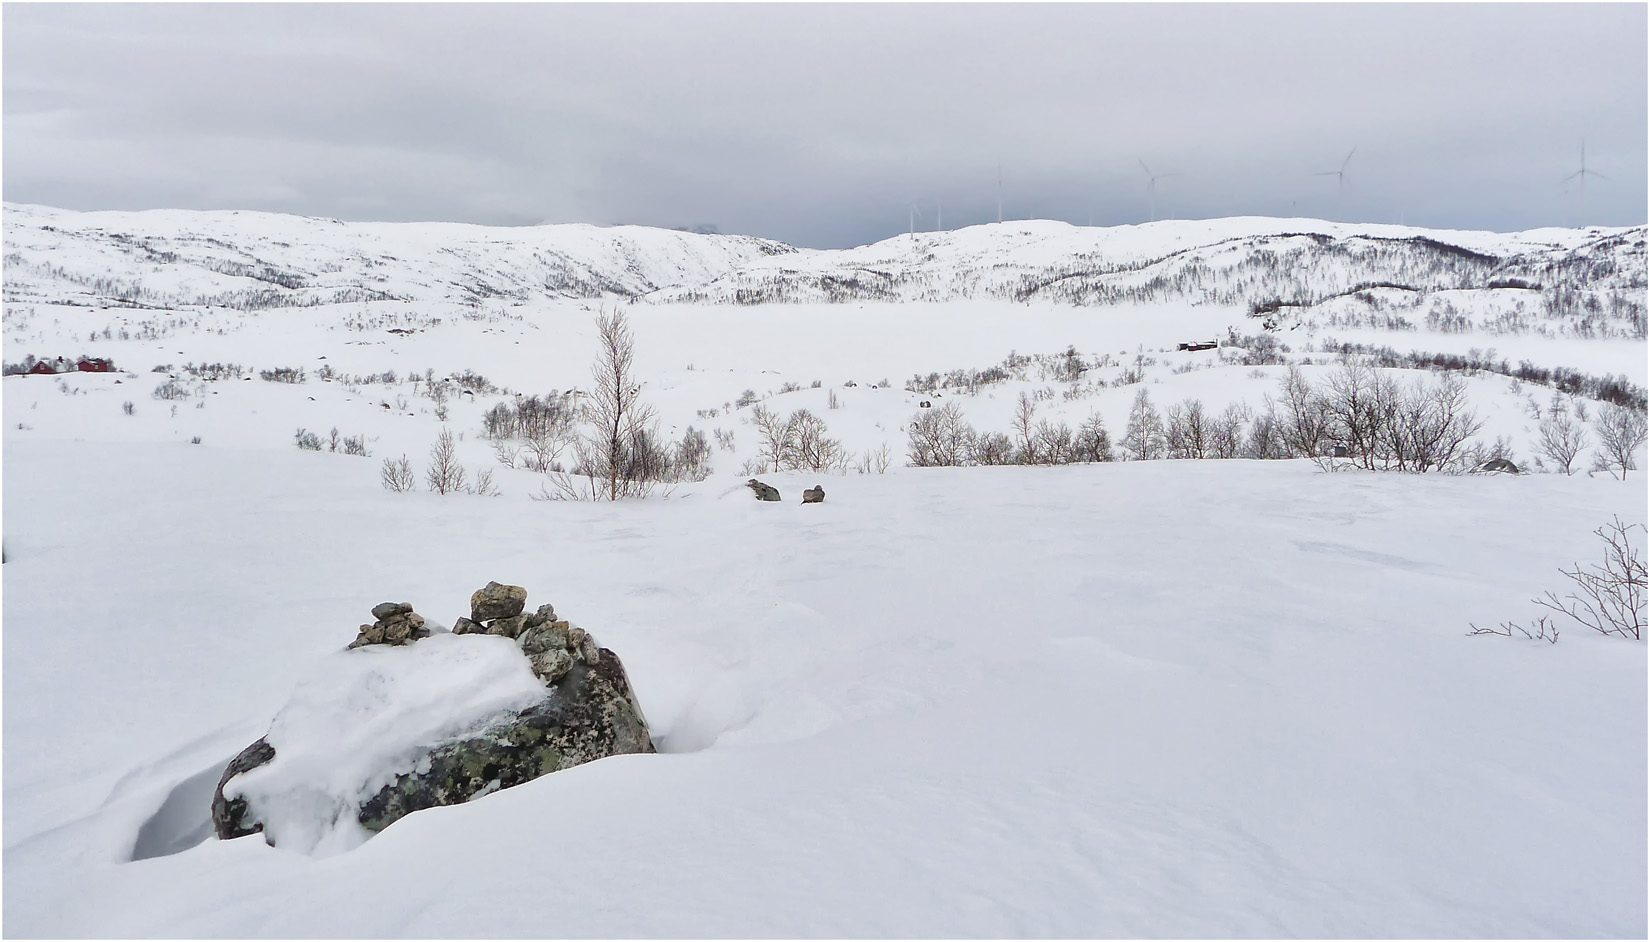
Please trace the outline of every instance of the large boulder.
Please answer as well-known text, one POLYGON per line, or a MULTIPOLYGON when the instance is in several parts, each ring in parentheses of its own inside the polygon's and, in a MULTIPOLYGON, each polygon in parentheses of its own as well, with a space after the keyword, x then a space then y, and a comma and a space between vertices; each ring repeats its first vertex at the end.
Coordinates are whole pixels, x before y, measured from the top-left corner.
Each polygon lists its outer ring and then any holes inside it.
POLYGON ((214 830, 221 840, 262 832, 267 842, 313 851, 322 844, 345 849, 415 810, 462 802, 605 756, 656 751, 620 659, 582 628, 557 618, 550 604, 524 615, 526 590, 492 583, 472 597, 472 612, 494 617, 460 620, 453 633, 414 648, 406 647, 431 634, 408 603, 384 603, 374 608, 375 626, 362 626, 362 636, 297 693, 266 735, 233 758, 222 774, 211 805, 214 830), (404 739, 386 742, 388 732, 404 739))
POLYGON ((376 832, 413 811, 458 803, 606 756, 656 752, 646 723, 637 707, 626 674, 617 656, 607 649, 598 649, 598 659, 571 658, 559 649, 567 665, 543 701, 474 736, 434 748, 416 766, 362 804, 357 820, 366 828, 376 832))
POLYGON ((234 777, 267 764, 275 757, 275 750, 265 739, 261 738, 237 755, 229 764, 222 775, 215 791, 212 806, 212 815, 215 832, 220 839, 231 839, 263 831, 262 822, 247 820, 248 802, 240 797, 225 799, 224 786, 234 777))
POLYGON ((781 501, 781 496, 777 488, 753 478, 748 481, 746 486, 750 487, 759 501, 781 501))

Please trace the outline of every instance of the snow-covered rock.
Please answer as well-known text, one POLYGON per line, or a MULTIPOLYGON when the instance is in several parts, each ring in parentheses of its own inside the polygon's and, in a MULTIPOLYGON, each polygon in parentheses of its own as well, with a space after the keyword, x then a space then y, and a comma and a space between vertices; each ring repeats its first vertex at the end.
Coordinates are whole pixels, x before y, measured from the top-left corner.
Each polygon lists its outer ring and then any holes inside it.
MULTIPOLYGON (((493 633, 407 638, 401 646, 366 643, 327 659, 318 674, 299 686, 266 735, 234 757, 220 777, 212 804, 213 829, 221 840, 262 832, 268 843, 308 853, 329 854, 349 850, 413 810, 460 803, 560 770, 612 755, 654 752, 651 736, 618 657, 583 630, 535 614, 520 643, 493 633)), ((526 590, 492 583, 476 597, 513 599, 518 612, 526 590)), ((373 609, 380 620, 406 619, 411 606, 388 602, 373 609)))

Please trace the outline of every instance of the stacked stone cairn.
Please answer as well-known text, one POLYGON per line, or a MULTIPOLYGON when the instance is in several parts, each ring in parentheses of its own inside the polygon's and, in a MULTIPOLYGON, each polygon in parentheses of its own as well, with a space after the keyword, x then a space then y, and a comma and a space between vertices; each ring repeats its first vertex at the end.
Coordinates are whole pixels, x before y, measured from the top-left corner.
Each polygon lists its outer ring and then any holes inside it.
POLYGON ((384 602, 373 607, 371 613, 376 620, 373 624, 360 626, 358 637, 347 647, 351 649, 367 645, 385 644, 392 645, 404 645, 429 636, 431 632, 425 626, 425 619, 414 612, 411 603, 384 602))
POLYGON ((540 605, 532 614, 524 614, 527 593, 524 588, 491 582, 471 596, 471 617, 458 619, 453 628, 454 634, 491 634, 515 639, 529 660, 535 675, 549 685, 567 674, 577 659, 593 665, 600 659, 600 648, 593 636, 565 620, 558 620, 551 604, 540 605))

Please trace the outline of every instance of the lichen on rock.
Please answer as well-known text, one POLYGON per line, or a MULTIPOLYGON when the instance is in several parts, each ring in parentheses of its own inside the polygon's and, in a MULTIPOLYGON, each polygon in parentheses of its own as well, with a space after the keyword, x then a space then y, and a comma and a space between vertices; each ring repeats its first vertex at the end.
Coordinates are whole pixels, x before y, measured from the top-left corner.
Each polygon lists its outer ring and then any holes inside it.
MULTIPOLYGON (((356 806, 360 825, 375 832, 413 811, 464 801, 609 755, 655 752, 648 728, 617 654, 599 646, 591 633, 557 617, 551 604, 525 615, 526 589, 490 583, 471 597, 471 618, 458 618, 451 634, 512 639, 531 672, 544 687, 542 699, 532 703, 531 687, 516 687, 506 720, 485 719, 482 730, 456 715, 449 730, 466 729, 460 738, 432 741, 392 761, 387 773, 394 778, 370 795, 363 791, 341 798, 343 811, 356 806)), ((273 732, 236 755, 219 780, 212 807, 214 829, 222 840, 262 832, 270 844, 281 830, 279 809, 267 830, 259 808, 232 788, 228 799, 224 789, 234 777, 269 764, 276 757, 273 732)), ((373 607, 374 624, 362 626, 351 649, 368 645, 401 646, 432 634, 409 603, 385 602, 373 607)), ((450 638, 436 646, 478 644, 450 638)), ((323 684, 325 690, 352 690, 350 685, 323 684)), ((402 657, 383 649, 375 656, 402 657)), ((466 689, 495 690, 491 685, 466 689)))

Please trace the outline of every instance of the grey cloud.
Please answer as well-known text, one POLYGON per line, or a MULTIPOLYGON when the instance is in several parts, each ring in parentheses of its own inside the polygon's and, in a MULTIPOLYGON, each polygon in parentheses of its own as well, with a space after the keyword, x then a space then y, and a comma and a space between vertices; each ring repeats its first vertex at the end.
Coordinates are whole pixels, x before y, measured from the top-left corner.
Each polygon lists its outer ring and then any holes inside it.
POLYGON ((360 219, 706 224, 820 246, 866 242, 905 229, 909 200, 954 226, 996 219, 996 164, 1003 163, 1006 214, 1109 224, 1145 220, 1149 211, 1141 158, 1160 174, 1157 215, 1292 214, 1506 230, 1577 222, 1580 194, 1563 186, 1585 137, 1590 165, 1611 178, 1587 189, 1587 223, 1643 224, 1646 200, 1646 17, 1643 5, 336 5, 5 5, 5 198, 86 209, 166 206, 269 209, 360 219), (1318 171, 1333 169, 1356 146, 1344 193, 1318 171))

